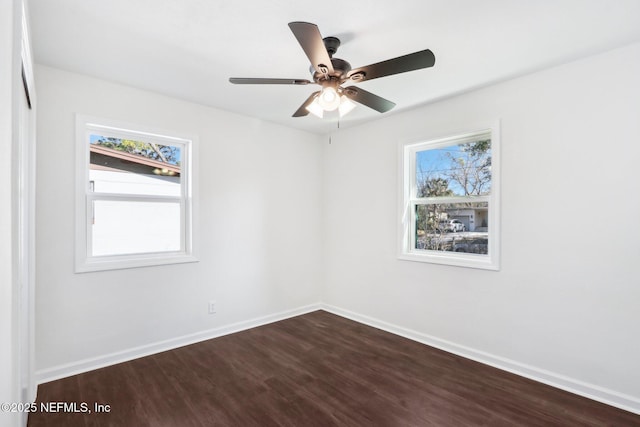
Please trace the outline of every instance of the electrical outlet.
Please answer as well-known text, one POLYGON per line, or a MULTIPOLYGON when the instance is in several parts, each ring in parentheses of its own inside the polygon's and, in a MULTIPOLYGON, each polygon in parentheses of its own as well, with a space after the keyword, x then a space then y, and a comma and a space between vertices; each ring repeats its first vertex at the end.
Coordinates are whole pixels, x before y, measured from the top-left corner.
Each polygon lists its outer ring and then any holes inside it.
POLYGON ((210 314, 215 314, 216 312, 216 302, 214 301, 209 301, 208 308, 209 315, 210 314))

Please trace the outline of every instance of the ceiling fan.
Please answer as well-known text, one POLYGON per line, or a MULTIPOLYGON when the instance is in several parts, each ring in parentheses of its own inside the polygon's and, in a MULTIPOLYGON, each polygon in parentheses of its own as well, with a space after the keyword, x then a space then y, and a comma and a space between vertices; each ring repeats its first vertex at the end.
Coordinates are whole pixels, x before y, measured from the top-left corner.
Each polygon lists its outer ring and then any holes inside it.
POLYGON ((428 49, 369 65, 353 69, 347 61, 333 57, 340 45, 340 40, 335 37, 327 37, 323 39, 318 28, 315 24, 304 22, 290 22, 289 26, 311 63, 310 69, 313 81, 302 79, 270 78, 230 78, 229 81, 234 84, 263 84, 306 85, 312 83, 320 85, 322 89, 311 94, 292 116, 301 117, 311 113, 321 118, 324 112, 338 110, 341 118, 355 107, 354 101, 369 107, 381 113, 391 110, 396 104, 355 86, 341 86, 346 83, 357 83, 391 75, 432 67, 435 63, 435 55, 428 49))

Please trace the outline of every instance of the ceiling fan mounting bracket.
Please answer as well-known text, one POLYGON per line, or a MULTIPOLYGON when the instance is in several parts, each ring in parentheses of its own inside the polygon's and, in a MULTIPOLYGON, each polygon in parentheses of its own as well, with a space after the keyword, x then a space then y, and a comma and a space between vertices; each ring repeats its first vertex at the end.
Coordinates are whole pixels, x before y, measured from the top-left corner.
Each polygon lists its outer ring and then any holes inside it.
POLYGON ((330 58, 332 58, 335 53, 336 53, 339 46, 340 46, 341 42, 337 37, 329 36, 330 37, 325 37, 323 40, 325 47, 330 58))
POLYGON ((350 75, 349 77, 352 81, 357 82, 361 81, 366 77, 366 73, 363 71, 357 71, 350 75))
POLYGON ((344 87, 343 89, 342 87, 342 92, 347 95, 352 96, 358 95, 357 94, 357 89, 356 89, 352 87, 344 87))

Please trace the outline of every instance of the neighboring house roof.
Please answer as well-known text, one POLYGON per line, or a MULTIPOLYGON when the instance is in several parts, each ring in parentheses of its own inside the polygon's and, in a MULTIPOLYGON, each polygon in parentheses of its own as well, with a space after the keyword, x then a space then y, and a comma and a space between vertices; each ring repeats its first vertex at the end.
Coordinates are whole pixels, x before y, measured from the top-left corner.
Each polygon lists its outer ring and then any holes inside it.
POLYGON ((180 176, 181 170, 181 166, 150 159, 146 157, 109 148, 96 144, 90 144, 90 169, 97 170, 105 170, 146 174, 150 174, 165 176, 180 176))

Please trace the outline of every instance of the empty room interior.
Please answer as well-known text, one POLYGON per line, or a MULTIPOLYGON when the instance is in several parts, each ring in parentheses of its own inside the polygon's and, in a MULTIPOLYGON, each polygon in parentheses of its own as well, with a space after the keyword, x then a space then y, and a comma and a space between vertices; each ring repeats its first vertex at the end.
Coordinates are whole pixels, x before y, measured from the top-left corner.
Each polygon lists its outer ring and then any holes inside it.
POLYGON ((409 0, 325 3, 284 0, 259 1, 133 0, 3 0, 0 7, 1 242, 0 247, 0 426, 193 426, 224 425, 447 426, 477 425, 640 426, 640 177, 640 2, 634 0, 482 1, 409 0))

